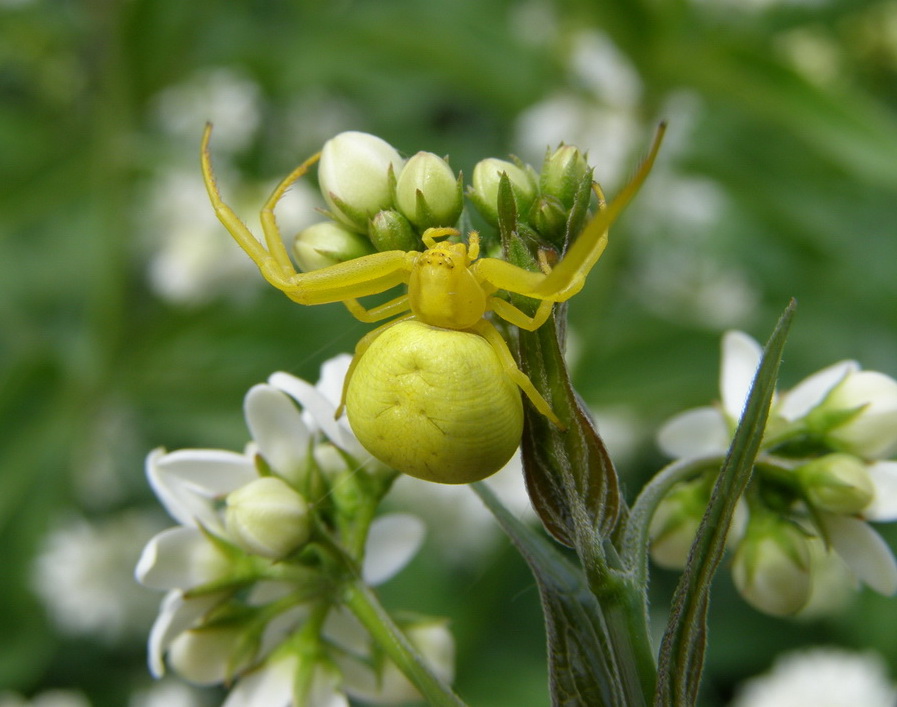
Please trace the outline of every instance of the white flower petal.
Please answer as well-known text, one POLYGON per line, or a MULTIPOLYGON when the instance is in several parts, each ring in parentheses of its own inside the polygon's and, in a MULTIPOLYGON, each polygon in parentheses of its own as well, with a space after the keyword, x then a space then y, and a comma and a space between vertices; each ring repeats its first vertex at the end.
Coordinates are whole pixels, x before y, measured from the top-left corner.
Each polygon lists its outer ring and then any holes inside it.
POLYGON ((751 337, 741 331, 729 331, 724 334, 722 341, 722 360, 720 380, 720 389, 724 411, 736 423, 741 417, 751 386, 762 356, 762 347, 751 337))
POLYGON ((157 678, 164 674, 164 654, 171 643, 179 634, 193 626, 201 617, 221 600, 222 596, 217 594, 190 599, 185 599, 182 592, 174 590, 164 596, 159 613, 152 627, 148 643, 148 654, 149 668, 152 675, 157 678))
POLYGON ((158 449, 149 454, 146 461, 146 476, 156 496, 174 520, 185 526, 195 526, 199 524, 219 528, 221 524, 210 498, 199 492, 197 488, 167 470, 163 462, 171 455, 165 455, 164 450, 158 449))
POLYGON ((348 428, 340 424, 335 418, 337 405, 328 400, 319 390, 305 381, 283 372, 278 372, 271 375, 268 380, 269 384, 287 394, 300 404, 314 427, 320 429, 332 442, 351 455, 360 459, 364 459, 370 456, 363 448, 348 428))
POLYGON ((288 707, 292 705, 294 677, 298 659, 294 654, 281 659, 268 662, 241 678, 224 703, 223 707, 288 707))
POLYGON ((137 580, 145 586, 156 589, 170 589, 194 587, 217 578, 228 568, 227 559, 219 553, 199 529, 191 526, 180 526, 165 530, 153 537, 145 547, 138 562, 135 572, 137 580))
POLYGON ((319 664, 315 670, 306 704, 310 707, 349 707, 348 699, 342 689, 343 678, 337 671, 330 669, 325 665, 319 664))
POLYGON ((348 370, 353 358, 352 354, 340 354, 322 363, 320 376, 315 388, 336 407, 341 399, 343 386, 348 370))
POLYGON ((301 413, 287 395, 271 385, 260 384, 252 387, 245 397, 244 408, 247 424, 260 452, 272 469, 287 479, 294 479, 304 468, 308 459, 310 433, 302 419, 301 413))
POLYGON ((350 654, 366 661, 371 657, 371 639, 370 634, 352 613, 344 609, 338 608, 328 613, 323 629, 323 634, 330 643, 339 647, 341 651, 350 654))
POLYGON ((862 582, 881 594, 889 596, 897 593, 897 563, 891 550, 882 538, 865 522, 851 517, 826 514, 823 519, 833 547, 862 582))
POLYGON ((686 411, 675 416, 665 423, 658 432, 657 440, 662 452, 673 458, 685 458, 716 454, 724 454, 730 445, 730 437, 725 420, 717 408, 703 407, 686 411))
POLYGON ((158 462, 159 468, 196 488, 208 497, 222 497, 257 477, 257 473, 252 459, 243 454, 225 450, 209 449, 183 449, 166 454, 158 462))
POLYGON ((362 574, 364 579, 368 584, 377 585, 386 581, 399 572, 412 558, 421 546, 425 533, 425 525, 420 519, 412 515, 396 513, 379 517, 372 523, 367 542, 362 574))
POLYGON ((243 455, 220 450, 182 450, 166 454, 164 450, 158 449, 149 454, 146 461, 146 474, 154 493, 172 517, 184 526, 201 524, 211 529, 220 530, 221 523, 213 501, 257 477, 251 460, 243 455))
POLYGON ((793 421, 804 417, 808 412, 821 403, 831 390, 850 373, 859 369, 858 363, 851 360, 845 360, 827 367, 807 377, 784 395, 776 409, 776 413, 786 420, 793 421))
POLYGON ((848 376, 832 390, 823 403, 824 407, 833 410, 848 410, 862 408, 859 414, 828 432, 828 439, 846 450, 868 459, 886 459, 897 449, 897 380, 877 371, 857 371, 848 376))
POLYGON ((897 462, 889 461, 882 461, 868 465, 867 471, 875 489, 875 495, 872 502, 863 510, 862 515, 868 520, 888 522, 897 520, 897 462))

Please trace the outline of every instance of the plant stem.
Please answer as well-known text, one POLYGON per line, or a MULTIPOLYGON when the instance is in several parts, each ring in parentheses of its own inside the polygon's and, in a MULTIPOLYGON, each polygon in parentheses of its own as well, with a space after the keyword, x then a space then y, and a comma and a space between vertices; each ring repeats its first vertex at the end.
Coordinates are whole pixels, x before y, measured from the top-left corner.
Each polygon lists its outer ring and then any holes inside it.
POLYGON ((355 615, 392 660, 420 691, 429 704, 438 707, 462 707, 466 704, 437 676, 433 672, 385 610, 372 590, 359 579, 348 584, 343 599, 346 605, 355 615))

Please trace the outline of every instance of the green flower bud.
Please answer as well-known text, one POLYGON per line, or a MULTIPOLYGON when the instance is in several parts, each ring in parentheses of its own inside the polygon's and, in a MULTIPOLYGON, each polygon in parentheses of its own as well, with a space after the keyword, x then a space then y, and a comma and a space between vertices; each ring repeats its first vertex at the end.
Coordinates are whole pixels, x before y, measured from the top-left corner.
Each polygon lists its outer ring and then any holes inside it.
POLYGON ((391 210, 385 210, 377 213, 371 220, 368 231, 370 240, 378 251, 400 250, 407 251, 419 249, 422 242, 420 238, 414 231, 407 218, 397 211, 391 210))
POLYGON ((460 178, 456 177, 445 160, 432 153, 426 152, 419 152, 406 162, 397 179, 395 199, 398 210, 412 223, 420 229, 435 227, 450 227, 455 225, 460 215, 463 205, 462 184, 460 178))
POLYGON ((310 531, 309 506, 305 498, 278 477, 266 476, 255 480, 228 495, 225 519, 227 530, 235 542, 247 552, 272 559, 282 559, 300 547, 309 539, 310 531))
POLYGON ((546 156, 540 177, 540 190, 542 194, 550 195, 558 199, 568 211, 573 205, 574 199, 584 179, 591 178, 591 170, 584 155, 576 148, 570 145, 562 145, 556 150, 546 156))
POLYGON ((568 213, 558 198, 548 195, 541 195, 533 204, 529 213, 529 224, 545 239, 561 246, 565 237, 568 213))
POLYGON ((833 453, 814 460, 797 468, 795 471, 804 489, 808 501, 816 508, 833 513, 850 515, 857 513, 867 506, 873 499, 875 490, 865 464, 858 458, 848 454, 833 453))
POLYGON ((334 222, 327 221, 310 226, 299 233, 293 243, 293 255, 299 267, 304 273, 370 254, 375 251, 367 238, 334 222))
POLYGON ((810 595, 811 585, 810 564, 811 558, 808 539, 804 533, 793 524, 771 513, 762 512, 751 516, 746 534, 739 544, 732 561, 732 573, 735 586, 746 601, 760 611, 775 616, 793 615, 805 605, 810 595))
POLYGON ((493 158, 489 158, 479 162, 474 168, 471 188, 467 194, 482 216, 492 225, 496 225, 498 221, 498 198, 499 186, 502 174, 507 174, 515 200, 518 214, 526 215, 537 194, 536 178, 531 169, 525 169, 511 162, 493 158))
POLYGON ((402 169, 403 160, 395 149, 382 139, 366 133, 350 131, 341 133, 326 142, 322 150, 318 171, 319 183, 324 199, 335 217, 349 227, 362 232, 366 232, 368 221, 376 212, 392 207, 392 192, 395 176, 402 169))

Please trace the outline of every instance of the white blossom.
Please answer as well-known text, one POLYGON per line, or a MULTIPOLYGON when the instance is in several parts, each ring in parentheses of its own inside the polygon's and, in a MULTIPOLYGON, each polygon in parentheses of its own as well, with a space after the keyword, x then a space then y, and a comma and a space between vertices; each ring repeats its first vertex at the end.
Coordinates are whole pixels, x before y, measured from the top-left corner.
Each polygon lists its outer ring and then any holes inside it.
POLYGON ((97 521, 77 517, 66 521, 50 532, 33 564, 31 582, 36 593, 43 601, 53 621, 63 633, 93 635, 110 642, 145 631, 151 621, 156 602, 152 594, 134 589, 132 575, 133 559, 139 554, 141 545, 158 529, 158 524, 146 514, 131 511, 97 521))
POLYGON ((897 702, 897 687, 888 676, 884 659, 872 652, 858 653, 836 648, 819 647, 785 654, 777 658, 770 672, 749 680, 742 685, 730 707, 843 707, 847 706, 880 707, 893 707, 897 702))
MULTIPOLYGON (((295 489, 304 489, 311 473, 322 475, 336 499, 340 485, 356 474, 381 473, 384 467, 371 461, 346 425, 333 419, 348 361, 342 357, 324 365, 318 387, 282 372, 271 376, 272 384, 255 385, 245 397, 244 412, 253 440, 242 453, 219 450, 153 451, 147 459, 147 477, 159 500, 179 525, 157 534, 147 543, 136 569, 137 580, 150 587, 167 591, 149 639, 150 670, 157 677, 165 673, 165 661, 184 678, 201 686, 237 680, 225 705, 292 705, 298 655, 284 640, 308 620, 313 605, 292 599, 318 572, 284 556, 298 550, 310 535, 309 516, 314 510, 295 489), (251 585, 234 619, 210 624, 208 617, 232 610, 235 588, 248 577, 251 585), (285 602, 267 616, 260 633, 242 618, 285 602), (259 639, 253 650, 246 651, 247 630, 259 639), (350 469, 346 460, 357 458, 361 465, 350 469), (277 538, 278 528, 290 537, 277 538)), ((362 579, 371 586, 387 581, 409 563, 423 542, 424 524, 409 514, 389 514, 375 518, 368 529, 361 567, 362 579)), ((357 679, 328 667, 330 658, 324 656, 314 665, 308 705, 347 705, 346 692, 372 694, 382 701, 395 701, 386 663, 357 679)), ((371 666, 376 651, 367 632, 356 620, 336 621, 334 617, 348 616, 335 599, 320 634, 322 645, 352 646, 358 663, 371 666)))
MULTIPOLYGON (((897 442, 897 381, 874 371, 861 371, 855 361, 842 361, 811 375, 789 390, 774 396, 759 456, 764 459, 789 439, 808 436, 829 447, 829 453, 784 462, 777 456, 767 463, 784 465, 782 473, 794 473, 793 484, 816 482, 819 475, 800 474, 802 468, 813 468, 826 458, 848 463, 858 485, 856 489, 824 490, 826 503, 816 508, 816 532, 823 534, 858 579, 885 596, 897 592, 897 563, 890 548, 866 521, 892 521, 897 519, 897 462, 881 459, 897 442), (839 505, 838 500, 845 510, 836 514, 839 505)), ((743 332, 730 331, 723 336, 719 405, 693 409, 675 416, 658 431, 658 443, 663 451, 673 457, 685 459, 725 454, 741 416, 763 351, 759 344, 743 332)), ((821 498, 819 489, 807 487, 802 498, 795 498, 794 517, 802 522, 808 519, 803 504, 821 498)))

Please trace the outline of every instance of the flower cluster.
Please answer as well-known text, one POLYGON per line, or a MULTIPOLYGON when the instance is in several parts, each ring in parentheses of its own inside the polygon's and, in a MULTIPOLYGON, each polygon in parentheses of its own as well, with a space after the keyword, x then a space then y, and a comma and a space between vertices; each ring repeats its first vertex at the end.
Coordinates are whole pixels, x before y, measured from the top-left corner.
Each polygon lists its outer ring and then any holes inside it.
MULTIPOLYGON (((339 134, 326 142, 321 152, 318 173, 321 190, 331 220, 320 222, 302 230, 293 241, 292 253, 301 270, 310 271, 380 251, 421 249, 421 233, 430 228, 452 228, 459 222, 464 205, 463 178, 454 173, 446 160, 433 153, 421 151, 406 160, 389 144, 377 136, 355 131, 339 134)), ((541 173, 522 163, 489 158, 475 165, 467 196, 484 218, 493 226, 498 222, 499 186, 507 178, 519 219, 550 242, 561 242, 566 232, 568 218, 578 195, 584 190, 587 204, 591 186, 591 170, 581 152, 572 146, 563 145, 555 151, 547 152, 541 173)))
MULTIPOLYGON (((148 641, 151 673, 162 676, 166 663, 184 678, 199 685, 237 682, 225 705, 348 705, 347 694, 384 703, 412 700, 417 693, 341 598, 357 584, 376 585, 390 578, 410 560, 422 542, 423 524, 418 518, 402 514, 375 517, 376 508, 396 475, 368 456, 345 424, 334 419, 339 393, 350 359, 345 355, 326 363, 318 387, 283 373, 272 374, 268 383, 252 387, 245 399, 245 416, 254 441, 241 453, 218 450, 153 451, 147 459, 147 475, 155 494, 179 525, 157 534, 145 547, 135 574, 146 587, 168 590, 148 641)), ((444 620, 418 617, 401 625, 407 638, 442 679, 451 680, 453 644, 444 620)))
MULTIPOLYGON (((888 461, 897 449, 897 381, 881 373, 861 370, 855 361, 843 361, 817 372, 773 400, 754 474, 730 532, 733 580, 743 597, 756 608, 774 615, 794 614, 805 606, 813 590, 818 568, 834 552, 858 579, 885 596, 897 593, 897 564, 890 549, 867 521, 897 521, 897 461, 888 461)), ((682 567, 707 502, 722 458, 739 421, 763 350, 756 341, 739 331, 725 334, 720 384, 721 406, 692 409, 673 418, 659 432, 659 444, 690 477, 679 482, 658 506, 651 524, 652 556, 661 566, 682 567)))

